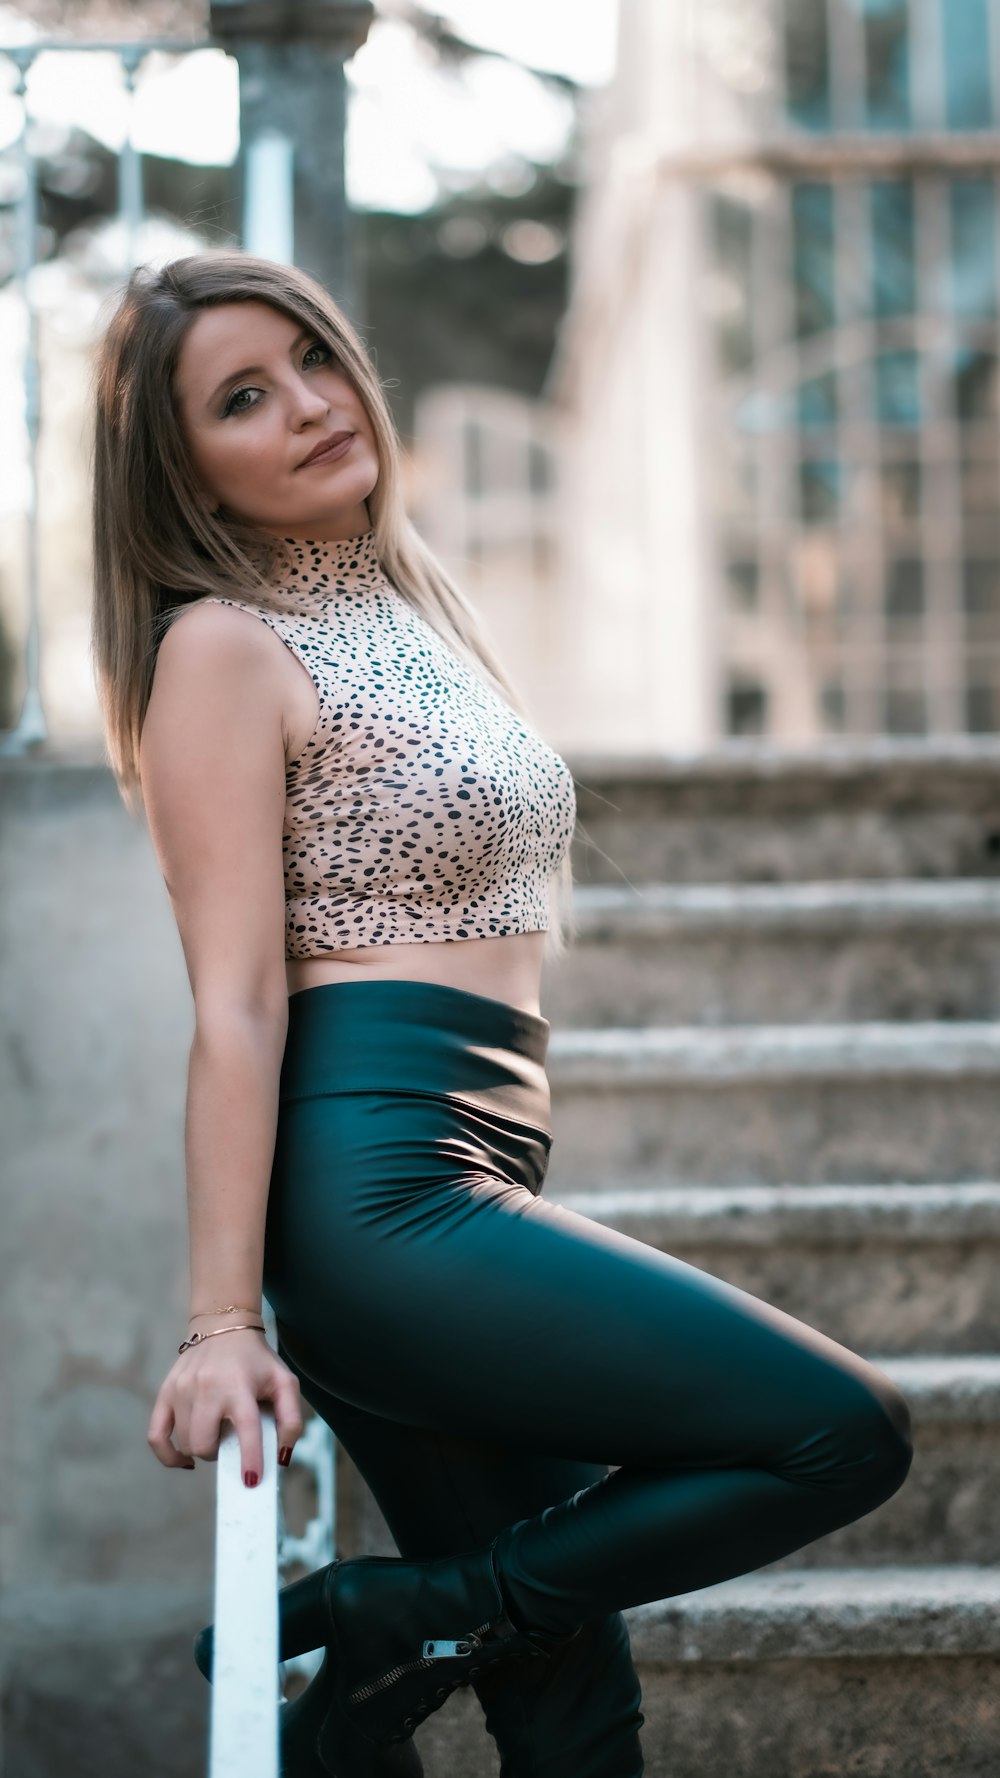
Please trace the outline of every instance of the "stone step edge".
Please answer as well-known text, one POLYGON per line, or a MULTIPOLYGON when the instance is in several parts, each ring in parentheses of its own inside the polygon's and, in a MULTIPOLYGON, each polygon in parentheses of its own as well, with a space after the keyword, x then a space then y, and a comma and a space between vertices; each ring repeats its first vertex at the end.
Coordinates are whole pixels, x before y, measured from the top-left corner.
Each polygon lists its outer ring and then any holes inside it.
POLYGON ((1000 1353, 953 1354, 916 1353, 893 1355, 864 1355, 896 1383, 912 1405, 915 1424, 978 1424, 1000 1426, 1000 1353))
POLYGON ((689 1593, 624 1610, 636 1661, 650 1666, 710 1660, 728 1662, 846 1658, 909 1658, 989 1654, 1000 1660, 1000 1567, 959 1564, 917 1567, 832 1568, 752 1573, 689 1593))
POLYGON ((1000 880, 988 878, 943 879, 927 881, 902 878, 742 884, 712 884, 574 885, 573 906, 577 942, 610 934, 617 941, 677 937, 745 936, 751 932, 863 934, 909 928, 1000 927, 1000 880))
POLYGON ((928 737, 862 736, 792 744, 749 738, 714 741, 701 746, 616 749, 566 748, 564 757, 585 790, 585 777, 689 783, 731 778, 793 781, 816 774, 833 783, 861 772, 893 770, 906 780, 922 784, 935 769, 959 766, 967 771, 970 767, 992 787, 1000 760, 1000 736, 961 734, 928 737))
MULTIPOLYGON (((950 1565, 859 1567, 754 1572, 689 1593, 624 1609, 635 1657, 648 1666, 705 1660, 750 1661, 769 1659, 934 1657, 944 1655, 1000 1655, 1000 1566, 950 1565)), ((46 1583, 8 1587, 0 1611, 0 1662, 61 1645, 151 1639, 190 1633, 211 1617, 211 1594, 205 1588, 152 1582, 46 1583)))
POLYGON ((552 1085, 612 1089, 650 1084, 664 1086, 746 1084, 759 1081, 800 1082, 806 1079, 869 1081, 879 1078, 922 1080, 945 1077, 1000 1076, 1000 1020, 975 1021, 918 1021, 726 1026, 646 1026, 551 1029, 545 1061, 552 1085))
POLYGON ((556 1201, 579 1213, 626 1232, 635 1224, 661 1223, 673 1241, 703 1245, 754 1247, 789 1242, 840 1243, 851 1241, 896 1244, 900 1242, 942 1243, 963 1240, 1000 1240, 1000 1180, 947 1183, 798 1184, 682 1185, 640 1187, 612 1186, 601 1189, 561 1192, 556 1201))

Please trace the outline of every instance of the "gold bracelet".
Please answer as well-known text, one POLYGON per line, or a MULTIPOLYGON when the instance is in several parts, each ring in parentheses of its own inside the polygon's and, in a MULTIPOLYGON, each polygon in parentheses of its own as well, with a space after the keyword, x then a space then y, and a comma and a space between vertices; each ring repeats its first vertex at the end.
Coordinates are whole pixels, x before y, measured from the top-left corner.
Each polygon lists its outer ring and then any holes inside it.
POLYGON ((230 1305, 213 1311, 193 1312, 189 1315, 189 1321, 202 1318, 215 1314, 224 1314, 240 1312, 261 1314, 262 1310, 258 1307, 238 1307, 234 1305, 230 1305))
POLYGON ((204 1332, 197 1332, 178 1346, 178 1354, 182 1353, 187 1349, 217 1334, 227 1333, 231 1331, 267 1331, 262 1324, 242 1324, 235 1327, 230 1327, 204 1332))

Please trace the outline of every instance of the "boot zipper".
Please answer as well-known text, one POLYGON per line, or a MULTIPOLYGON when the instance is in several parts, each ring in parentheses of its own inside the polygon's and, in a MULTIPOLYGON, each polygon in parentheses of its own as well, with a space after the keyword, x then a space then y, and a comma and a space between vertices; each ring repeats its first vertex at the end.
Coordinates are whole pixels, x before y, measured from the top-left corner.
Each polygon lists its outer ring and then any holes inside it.
POLYGON ((458 1640, 428 1639, 423 1642, 424 1654, 422 1658, 398 1665, 367 1685, 357 1688, 349 1694, 348 1702, 353 1704, 365 1701, 388 1687, 404 1674, 430 1667, 438 1659, 469 1654, 481 1644, 481 1639, 489 1629, 493 1619, 466 1637, 458 1640))

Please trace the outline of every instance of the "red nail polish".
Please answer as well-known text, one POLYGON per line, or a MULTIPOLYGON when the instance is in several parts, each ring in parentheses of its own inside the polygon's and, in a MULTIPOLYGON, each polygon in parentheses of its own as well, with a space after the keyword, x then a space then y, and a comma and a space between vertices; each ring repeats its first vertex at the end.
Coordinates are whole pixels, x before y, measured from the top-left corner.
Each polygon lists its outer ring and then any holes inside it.
POLYGON ((281 1448, 278 1454, 278 1460, 279 1465, 288 1467, 292 1454, 292 1448, 287 1446, 281 1448))
POLYGON ((251 1488, 256 1486, 258 1482, 258 1476, 256 1472, 247 1470, 244 1474, 244 1482, 246 1486, 251 1488))

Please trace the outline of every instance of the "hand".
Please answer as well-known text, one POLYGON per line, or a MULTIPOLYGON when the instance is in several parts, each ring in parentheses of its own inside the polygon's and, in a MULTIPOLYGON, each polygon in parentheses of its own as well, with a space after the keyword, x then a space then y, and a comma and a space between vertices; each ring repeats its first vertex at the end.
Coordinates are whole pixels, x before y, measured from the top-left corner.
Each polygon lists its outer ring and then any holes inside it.
POLYGON ((278 1449, 293 1446, 304 1430, 298 1378, 280 1360, 259 1330, 243 1330, 208 1340, 179 1355, 157 1392, 146 1440, 164 1467, 194 1467, 192 1460, 217 1461, 224 1421, 230 1422, 239 1437, 243 1478, 250 1472, 259 1480, 263 1474, 263 1438, 258 1402, 265 1399, 274 1405, 278 1449))

